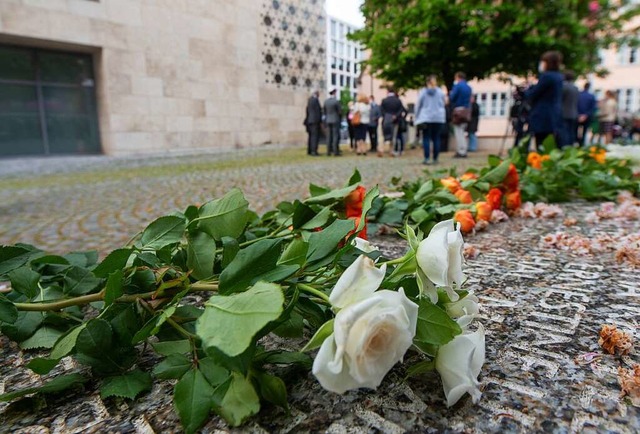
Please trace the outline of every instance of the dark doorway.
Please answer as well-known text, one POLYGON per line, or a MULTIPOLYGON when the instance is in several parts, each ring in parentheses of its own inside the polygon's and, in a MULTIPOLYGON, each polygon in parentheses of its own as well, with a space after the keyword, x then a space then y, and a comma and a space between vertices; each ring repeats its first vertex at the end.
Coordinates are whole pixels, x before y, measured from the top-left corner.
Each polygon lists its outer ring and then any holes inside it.
POLYGON ((98 128, 95 84, 92 58, 90 54, 82 54, 0 45, 0 156, 67 154, 95 154, 101 152, 98 128))

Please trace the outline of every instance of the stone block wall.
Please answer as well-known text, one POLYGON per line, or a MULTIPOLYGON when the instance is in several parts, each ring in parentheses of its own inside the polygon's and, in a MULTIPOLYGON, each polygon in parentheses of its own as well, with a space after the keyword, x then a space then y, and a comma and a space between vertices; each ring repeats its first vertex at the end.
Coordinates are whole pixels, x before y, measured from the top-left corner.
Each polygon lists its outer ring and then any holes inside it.
POLYGON ((323 87, 324 63, 323 2, 317 0, 263 1, 229 0, 1 0, 0 5, 0 43, 6 43, 93 53, 97 85, 102 152, 111 155, 120 155, 206 148, 228 148, 260 145, 264 143, 304 143, 305 132, 302 125, 306 100, 312 89, 323 87), (291 52, 288 68, 281 72, 284 47, 291 52), (275 36, 282 42, 282 47, 273 45, 275 36))

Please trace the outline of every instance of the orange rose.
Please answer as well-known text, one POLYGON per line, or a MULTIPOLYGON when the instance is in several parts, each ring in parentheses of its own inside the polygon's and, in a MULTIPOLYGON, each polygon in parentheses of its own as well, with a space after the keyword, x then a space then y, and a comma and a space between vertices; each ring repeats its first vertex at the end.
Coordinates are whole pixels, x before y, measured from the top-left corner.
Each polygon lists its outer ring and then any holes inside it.
POLYGON ((502 200, 502 196, 503 194, 501 190, 497 188, 493 188, 487 193, 486 198, 487 202, 489 203, 493 210, 498 210, 501 208, 502 200))
POLYGON ((527 164, 533 168, 539 170, 541 169, 542 162, 540 154, 536 152, 530 152, 527 157, 527 164))
POLYGON ((479 220, 490 221, 493 209, 491 205, 487 202, 483 201, 476 202, 476 220, 481 221, 479 220))
POLYGON ((440 180, 443 186, 449 190, 450 192, 455 194, 455 192, 462 188, 460 182, 456 179, 452 177, 447 177, 449 178, 444 178, 440 180))
POLYGON ((462 204, 469 204, 473 202, 472 196, 471 195, 469 191, 462 189, 458 189, 454 194, 462 204))
POLYGON ((470 210, 467 209, 463 210, 459 210, 455 212, 454 217, 454 221, 460 223, 461 227, 461 231, 465 233, 471 232, 475 226, 475 222, 472 214, 470 210))
POLYGON ((590 157, 600 164, 604 164, 606 159, 606 152, 604 149, 596 147, 597 146, 593 146, 589 148, 590 156, 590 157))
POLYGON ((366 189, 362 186, 358 186, 355 190, 345 197, 344 202, 346 210, 346 216, 349 218, 356 217, 360 217, 362 214, 363 204, 366 193, 366 189))
POLYGON ((542 155, 540 160, 541 162, 542 163, 546 161, 549 161, 551 159, 549 155, 545 154, 546 155, 542 155))
POLYGON ((503 184, 508 192, 512 192, 517 190, 519 185, 519 178, 517 170, 514 164, 511 164, 507 174, 503 181, 503 184))
POLYGON ((464 174, 460 177, 461 182, 462 181, 473 180, 478 179, 478 175, 474 173, 468 172, 464 174))
MULTIPOLYGON (((349 219, 353 220, 355 224, 355 229, 348 233, 347 237, 345 238, 348 238, 353 234, 355 233, 357 228, 361 221, 361 216, 357 216, 359 217, 350 217, 349 219)), ((367 238, 367 225, 365 220, 365 224, 363 228, 357 235, 358 237, 366 240, 367 238)))
POLYGON ((514 211, 520 208, 521 204, 521 195, 519 190, 515 190, 517 191, 510 192, 506 194, 506 208, 509 210, 514 211))

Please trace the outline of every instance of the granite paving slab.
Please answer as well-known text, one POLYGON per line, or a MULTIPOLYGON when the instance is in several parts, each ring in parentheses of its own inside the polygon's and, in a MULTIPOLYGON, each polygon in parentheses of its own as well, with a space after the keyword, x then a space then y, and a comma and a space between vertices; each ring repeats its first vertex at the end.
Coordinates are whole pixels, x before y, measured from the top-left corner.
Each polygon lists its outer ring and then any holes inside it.
MULTIPOLYGON (((230 429, 218 417, 212 417, 201 431, 207 433, 441 433, 526 433, 535 432, 556 433, 605 432, 634 433, 640 431, 640 409, 621 397, 617 376, 618 369, 640 362, 637 351, 623 357, 605 354, 598 345, 598 333, 603 324, 614 325, 639 339, 640 300, 639 272, 626 263, 618 263, 611 252, 587 255, 582 252, 550 248, 541 241, 546 234, 562 231, 590 238, 605 234, 620 236, 640 233, 640 221, 604 220, 597 224, 588 223, 587 217, 598 205, 579 203, 562 205, 566 217, 577 220, 577 225, 565 226, 563 217, 548 220, 518 218, 492 226, 486 231, 466 239, 480 254, 467 262, 468 287, 476 292, 482 303, 480 321, 487 331, 487 360, 480 377, 483 396, 476 406, 467 396, 451 408, 447 408, 437 374, 427 374, 404 381, 406 364, 395 367, 377 391, 364 390, 349 392, 342 396, 324 391, 309 373, 294 370, 282 372, 288 378, 291 415, 268 405, 242 428, 230 429)), ((0 433, 149 433, 181 432, 171 404, 172 381, 156 382, 152 391, 133 402, 117 399, 101 400, 94 383, 88 383, 84 391, 42 398, 27 399, 10 404, 0 404, 0 433)), ((0 392, 22 386, 39 384, 43 379, 24 368, 24 363, 34 356, 20 353, 14 344, 0 337, 0 392)), ((373 239, 389 256, 401 256, 405 247, 399 238, 386 236, 373 239)), ((52 375, 81 369, 68 359, 52 375)), ((266 345, 298 345, 297 341, 280 342, 272 338, 266 345)), ((406 363, 420 360, 417 354, 408 354, 406 363)), ((151 356, 142 354, 143 365, 151 356)))

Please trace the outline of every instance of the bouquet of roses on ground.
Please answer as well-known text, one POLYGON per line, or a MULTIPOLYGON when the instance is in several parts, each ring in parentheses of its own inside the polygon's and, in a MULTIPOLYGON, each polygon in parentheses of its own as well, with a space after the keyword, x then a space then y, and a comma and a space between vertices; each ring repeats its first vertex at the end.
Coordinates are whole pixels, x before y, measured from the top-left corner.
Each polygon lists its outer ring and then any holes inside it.
POLYGON ((250 210, 240 190, 232 190, 222 198, 157 219, 128 244, 99 261, 96 252, 76 252, 54 256, 27 244, 0 247, 0 280, 9 282, 0 286, 0 331, 26 351, 27 367, 43 377, 42 384, 0 395, 0 401, 14 400, 33 393, 48 394, 79 386, 98 390, 103 400, 116 396, 131 400, 151 388, 153 379, 175 380, 174 404, 186 432, 196 432, 214 412, 236 427, 258 412, 265 401, 287 409, 287 385, 272 367, 293 365, 310 368, 323 387, 338 394, 358 388, 377 388, 391 368, 412 348, 425 356, 409 373, 436 370, 441 375, 448 406, 452 405, 468 392, 476 402, 480 395, 477 378, 484 361, 484 330, 471 324, 479 311, 477 297, 463 289, 463 237, 451 219, 435 224, 425 236, 406 225, 407 253, 401 258, 387 259, 366 240, 366 218, 379 194, 377 187, 365 192, 357 172, 343 188, 333 190, 312 185, 309 199, 284 203, 260 217, 250 210), (274 345, 273 334, 290 340, 286 350, 274 345), (77 362, 71 373, 61 360, 70 356, 77 362), (147 354, 145 364, 138 363, 142 354, 147 354))

